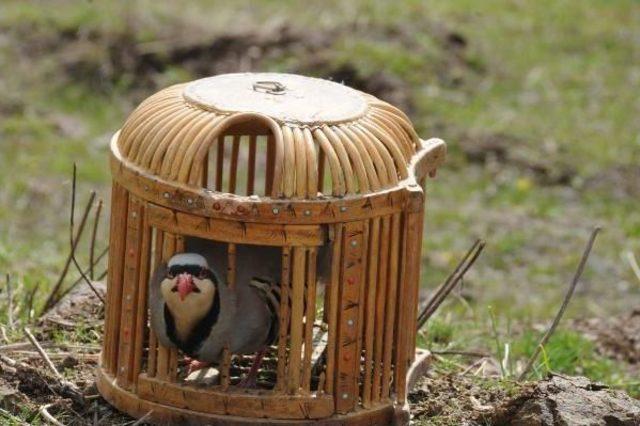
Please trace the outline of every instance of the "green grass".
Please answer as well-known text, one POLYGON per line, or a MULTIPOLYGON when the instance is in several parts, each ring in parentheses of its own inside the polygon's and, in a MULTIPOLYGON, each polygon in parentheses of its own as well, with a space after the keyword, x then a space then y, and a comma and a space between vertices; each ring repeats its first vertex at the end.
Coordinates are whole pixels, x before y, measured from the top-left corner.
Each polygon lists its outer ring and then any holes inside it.
MULTIPOLYGON (((422 283, 426 289, 436 288, 477 236, 487 239, 487 248, 466 278, 462 298, 451 298, 431 323, 421 343, 431 347, 483 348, 492 351, 495 345, 486 306, 493 306, 502 343, 511 343, 513 360, 527 358, 538 335, 530 331, 533 325, 548 323, 559 305, 592 226, 604 225, 579 290, 564 319, 623 314, 639 303, 640 285, 621 256, 628 249, 640 255, 640 201, 632 196, 618 197, 610 189, 590 190, 581 183, 613 166, 640 164, 640 104, 637 100, 640 24, 640 10, 634 0, 602 1, 448 1, 260 2, 197 1, 178 7, 169 2, 97 2, 62 0, 48 2, 8 0, 0 4, 0 88, 4 94, 0 99, 0 269, 12 275, 18 299, 39 283, 38 305, 56 278, 66 253, 70 175, 73 162, 78 162, 81 199, 92 187, 109 202, 108 140, 138 102, 155 89, 135 85, 136 75, 127 72, 99 80, 86 75, 109 63, 108 41, 120 37, 139 43, 168 40, 209 40, 221 33, 268 26, 280 20, 318 34, 331 33, 336 39, 324 55, 331 66, 352 65, 363 79, 382 71, 405 84, 414 105, 412 117, 422 137, 438 136, 449 142, 449 161, 429 185, 422 283), (522 167, 506 164, 484 166, 467 162, 459 142, 465 137, 507 134, 515 152, 533 161, 546 161, 554 167, 568 164, 578 172, 570 185, 544 185, 522 167), (79 31, 92 41, 81 53, 67 50, 68 36, 79 31), (70 55, 77 55, 90 65, 85 73, 71 74, 64 64, 70 55), (454 48, 447 41, 451 33, 467 41, 465 49, 454 48)), ((624 372, 592 353, 587 341, 561 327, 546 349, 550 369, 584 374, 612 383, 629 381, 624 372)), ((265 60, 265 70, 286 71, 300 67, 309 59, 291 50, 265 60)), ((152 78, 157 88, 196 77, 176 63, 152 78)), ((5 297, 0 294, 0 322, 6 322, 5 297)), ((100 248, 106 245, 106 219, 100 231, 100 248)), ((86 246, 80 250, 81 262, 86 263, 86 246)))

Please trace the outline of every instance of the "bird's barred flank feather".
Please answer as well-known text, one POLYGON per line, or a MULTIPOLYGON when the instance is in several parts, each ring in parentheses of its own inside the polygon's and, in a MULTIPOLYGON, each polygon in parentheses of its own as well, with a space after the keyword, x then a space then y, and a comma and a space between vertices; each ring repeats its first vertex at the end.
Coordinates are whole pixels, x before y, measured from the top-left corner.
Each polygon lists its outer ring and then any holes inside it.
POLYGON ((280 294, 280 289, 279 285, 275 284, 268 280, 259 277, 255 277, 250 280, 250 285, 257 289, 259 293, 264 299, 271 313, 271 322, 267 338, 266 345, 271 345, 275 343, 278 337, 279 321, 279 315, 281 299, 280 294))

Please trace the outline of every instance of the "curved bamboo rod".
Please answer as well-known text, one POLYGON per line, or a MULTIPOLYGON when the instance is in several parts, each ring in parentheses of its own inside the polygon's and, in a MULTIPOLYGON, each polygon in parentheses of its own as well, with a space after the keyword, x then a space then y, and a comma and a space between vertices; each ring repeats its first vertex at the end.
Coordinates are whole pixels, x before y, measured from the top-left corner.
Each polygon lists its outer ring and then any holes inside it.
MULTIPOLYGON (((156 93, 145 100, 132 112, 122 129, 117 144, 124 158, 145 170, 165 179, 193 186, 202 186, 206 168, 204 164, 211 144, 225 135, 225 131, 234 125, 257 120, 266 125, 273 137, 271 169, 265 173, 267 180, 267 196, 306 199, 316 198, 320 190, 335 197, 368 193, 395 186, 409 176, 407 171, 422 145, 408 117, 399 109, 370 95, 360 93, 368 106, 364 114, 346 122, 308 124, 295 122, 282 122, 260 113, 247 112, 229 113, 191 102, 183 96, 186 84, 178 84, 156 93), (329 169, 332 187, 324 189, 324 182, 319 182, 321 171, 324 176, 325 164, 329 169)), ((243 171, 244 155, 234 159, 237 170, 243 171)), ((253 167, 251 179, 255 179, 262 162, 253 167)), ((254 132, 249 139, 236 139, 237 143, 257 137, 254 132)), ((218 191, 222 191, 221 182, 215 186, 218 191)), ((219 169, 227 159, 221 157, 219 169)), ((238 176, 230 176, 231 181, 235 181, 238 176)))

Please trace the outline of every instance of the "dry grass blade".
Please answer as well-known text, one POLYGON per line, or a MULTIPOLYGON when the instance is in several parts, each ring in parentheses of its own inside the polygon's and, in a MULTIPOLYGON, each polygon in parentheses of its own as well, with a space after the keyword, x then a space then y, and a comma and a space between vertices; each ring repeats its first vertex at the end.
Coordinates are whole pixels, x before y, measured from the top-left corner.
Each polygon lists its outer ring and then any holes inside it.
POLYGON ((485 241, 477 240, 465 255, 452 273, 442 285, 438 289, 423 309, 418 318, 418 330, 420 330, 428 320, 437 310, 441 304, 461 280, 469 269, 476 261, 485 246, 485 241))
POLYGON ((640 282, 640 267, 637 262, 634 255, 630 250, 626 254, 627 259, 631 267, 634 274, 640 282))
POLYGON ((600 227, 596 227, 592 232, 579 264, 562 304, 551 325, 545 333, 537 346, 535 351, 530 358, 518 379, 520 381, 524 380, 530 372, 542 349, 555 331, 573 295, 576 287, 582 274, 598 233, 601 229, 600 227))
POLYGON ((6 274, 6 280, 7 294, 8 304, 7 319, 7 323, 9 330, 13 329, 14 324, 13 313, 13 295, 11 279, 10 274, 6 274))
POLYGON ((42 347, 33 335, 28 328, 24 327, 24 332, 27 337, 36 349, 45 363, 58 379, 62 381, 64 379, 42 347))
POLYGON ((27 423, 23 421, 6 410, 2 408, 0 408, 0 418, 4 417, 12 423, 9 424, 17 424, 23 426, 29 426, 28 423, 27 423))
POLYGON ((31 320, 34 312, 33 308, 35 296, 38 291, 40 287, 40 283, 37 283, 28 293, 26 299, 25 305, 28 309, 27 314, 28 320, 31 320))

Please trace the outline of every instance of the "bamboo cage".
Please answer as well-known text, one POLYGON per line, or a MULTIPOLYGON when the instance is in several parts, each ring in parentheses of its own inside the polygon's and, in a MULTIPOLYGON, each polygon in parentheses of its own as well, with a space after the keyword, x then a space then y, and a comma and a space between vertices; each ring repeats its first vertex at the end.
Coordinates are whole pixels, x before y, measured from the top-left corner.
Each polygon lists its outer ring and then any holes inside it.
POLYGON ((97 376, 98 391, 114 406, 138 418, 146 415, 157 424, 306 424, 314 420, 324 424, 408 424, 407 389, 427 359, 425 352, 416 351, 416 323, 426 177, 434 175, 447 150, 441 139, 420 140, 406 114, 384 101, 334 82, 288 74, 246 73, 221 75, 169 87, 143 101, 111 141, 112 190, 109 259, 104 344, 97 376), (233 288, 237 269, 236 254, 245 244, 278 251, 280 279, 281 302, 277 345, 271 348, 262 367, 258 389, 236 387, 250 357, 225 352, 215 382, 188 380, 178 350, 162 347, 150 326, 147 297, 150 277, 157 266, 185 248, 192 237, 212 241, 224 248, 227 263, 226 284, 233 288))

